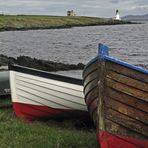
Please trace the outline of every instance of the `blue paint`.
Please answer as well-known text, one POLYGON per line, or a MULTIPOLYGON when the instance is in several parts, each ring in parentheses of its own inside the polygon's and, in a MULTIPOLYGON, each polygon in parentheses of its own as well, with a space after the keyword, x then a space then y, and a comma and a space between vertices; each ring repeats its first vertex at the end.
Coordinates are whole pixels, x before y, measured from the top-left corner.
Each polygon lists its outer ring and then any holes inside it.
POLYGON ((109 56, 109 48, 106 46, 100 43, 98 47, 99 48, 98 55, 100 59, 104 59, 104 56, 109 56))
POLYGON ((129 64, 129 63, 119 60, 110 56, 109 55, 108 53, 109 49, 106 45, 100 44, 99 45, 98 57, 103 60, 108 60, 118 64, 122 65, 131 69, 133 69, 140 72, 147 74, 148 74, 148 70, 144 69, 144 68, 129 64))

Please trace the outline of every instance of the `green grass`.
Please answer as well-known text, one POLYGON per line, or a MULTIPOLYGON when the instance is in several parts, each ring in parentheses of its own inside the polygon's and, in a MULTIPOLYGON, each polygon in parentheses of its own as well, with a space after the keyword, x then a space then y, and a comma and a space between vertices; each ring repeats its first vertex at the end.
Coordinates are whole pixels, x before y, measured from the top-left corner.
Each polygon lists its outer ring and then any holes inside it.
POLYGON ((76 26, 82 26, 101 25, 105 25, 118 24, 122 24, 127 23, 129 22, 121 21, 117 21, 110 19, 101 18, 95 17, 90 17, 78 16, 74 17, 60 16, 51 16, 27 15, 0 15, 0 31, 9 30, 20 30, 37 29, 41 29, 60 28, 66 28, 76 26))
POLYGON ((90 132, 82 130, 78 130, 73 128, 63 128, 55 124, 49 124, 41 122, 27 123, 18 119, 15 118, 14 114, 11 109, 6 109, 4 110, 0 110, 0 147, 3 148, 54 148, 93 148, 97 147, 97 144, 95 136, 95 132, 90 132))

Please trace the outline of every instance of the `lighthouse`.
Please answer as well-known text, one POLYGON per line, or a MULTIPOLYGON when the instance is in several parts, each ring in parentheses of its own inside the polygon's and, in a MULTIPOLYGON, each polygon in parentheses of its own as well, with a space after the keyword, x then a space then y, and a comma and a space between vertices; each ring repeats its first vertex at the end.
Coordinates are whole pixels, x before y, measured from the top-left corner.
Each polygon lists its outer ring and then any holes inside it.
POLYGON ((119 10, 117 8, 116 13, 115 20, 121 20, 119 14, 119 10))

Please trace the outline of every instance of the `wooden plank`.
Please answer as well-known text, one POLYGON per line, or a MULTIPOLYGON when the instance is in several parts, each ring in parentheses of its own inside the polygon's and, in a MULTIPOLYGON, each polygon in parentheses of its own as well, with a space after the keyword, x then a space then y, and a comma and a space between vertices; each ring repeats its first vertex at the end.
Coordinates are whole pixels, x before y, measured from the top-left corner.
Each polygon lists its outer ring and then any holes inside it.
POLYGON ((90 105, 89 104, 88 109, 91 115, 92 115, 93 112, 97 107, 98 100, 96 99, 94 99, 90 105))
POLYGON ((117 124, 119 124, 133 131, 134 133, 134 131, 139 133, 143 135, 148 137, 148 128, 147 128, 148 126, 145 124, 137 120, 131 118, 116 111, 112 109, 106 107, 105 111, 105 115, 106 119, 110 120, 116 123, 117 124))
POLYGON ((92 116, 93 121, 95 126, 97 125, 97 121, 98 122, 96 117, 98 116, 97 112, 97 108, 96 108, 93 113, 92 116))
POLYGON ((145 83, 141 81, 137 80, 134 79, 123 75, 113 71, 109 70, 107 72, 107 77, 111 79, 115 80, 121 83, 126 84, 126 85, 131 86, 144 91, 148 92, 148 83, 145 83))
POLYGON ((83 85, 85 86, 91 81, 94 79, 98 79, 98 76, 99 74, 97 69, 93 71, 83 79, 83 83, 84 81, 83 85))
POLYGON ((85 96, 85 101, 88 106, 95 98, 98 98, 98 87, 95 87, 90 93, 89 92, 87 96, 85 96))
POLYGON ((136 98, 138 98, 147 102, 148 102, 148 93, 145 92, 140 90, 126 85, 118 82, 114 80, 107 78, 106 79, 106 86, 108 86, 117 90, 124 93, 132 96, 136 98))
POLYGON ((105 118, 106 130, 109 131, 111 133, 115 134, 115 135, 132 137, 133 139, 133 137, 139 139, 147 139, 147 136, 145 136, 142 134, 135 132, 137 131, 130 130, 130 129, 125 127, 110 120, 106 119, 105 118))
POLYGON ((145 74, 141 72, 128 68, 123 66, 116 63, 114 63, 110 61, 106 61, 106 66, 107 70, 111 70, 121 74, 132 78, 138 80, 142 81, 146 83, 148 83, 148 75, 145 74))
POLYGON ((98 102, 96 98, 88 107, 88 110, 90 115, 93 120, 93 121, 96 126, 97 117, 96 119, 97 115, 97 102, 98 102))
POLYGON ((96 60, 96 61, 92 63, 87 67, 86 66, 83 72, 83 78, 84 78, 90 73, 96 69, 98 69, 98 60, 96 60))
POLYGON ((97 127, 97 130, 101 130, 104 131, 105 129, 105 125, 104 121, 105 117, 104 111, 105 109, 104 102, 105 90, 104 92, 105 88, 105 82, 104 84, 105 80, 106 72, 105 65, 106 67, 105 63, 106 65, 105 61, 100 61, 100 77, 98 83, 98 107, 96 121, 97 119, 98 123, 97 125, 100 127, 97 127))
POLYGON ((126 94, 119 91, 117 91, 114 89, 107 87, 106 88, 106 96, 109 97, 110 97, 125 104, 129 105, 133 107, 135 107, 140 110, 145 112, 148 113, 148 102, 141 100, 126 94))
POLYGON ((148 124, 148 114, 144 112, 137 109, 127 105, 112 99, 108 97, 106 97, 105 100, 105 104, 107 107, 119 112, 120 113, 125 115, 133 119, 138 120, 141 122, 145 123, 143 124, 148 124))
POLYGON ((96 86, 92 88, 92 89, 88 91, 89 92, 84 95, 85 97, 85 101, 87 97, 90 93, 92 93, 93 90, 97 88, 98 88, 97 84, 96 86))
POLYGON ((85 104, 88 106, 91 105, 91 104, 94 100, 98 100, 98 96, 97 96, 93 98, 89 98, 89 102, 85 104))
POLYGON ((84 88, 84 93, 85 95, 90 92, 93 88, 97 87, 98 83, 97 85, 98 81, 99 80, 95 79, 94 80, 88 83, 84 88))

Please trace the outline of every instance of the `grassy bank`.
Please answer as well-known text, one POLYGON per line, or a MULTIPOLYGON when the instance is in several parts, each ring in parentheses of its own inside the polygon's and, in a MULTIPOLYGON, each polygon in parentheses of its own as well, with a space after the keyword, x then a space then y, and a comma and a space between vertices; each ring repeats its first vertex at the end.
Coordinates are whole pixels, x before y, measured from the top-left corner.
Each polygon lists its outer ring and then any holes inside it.
POLYGON ((0 111, 0 147, 3 148, 9 147, 14 148, 32 148, 36 147, 37 148, 47 148, 51 147, 56 148, 74 148, 78 147, 83 148, 93 148, 97 147, 97 143, 95 137, 95 133, 86 131, 78 130, 71 128, 65 128, 60 127, 55 124, 52 124, 48 125, 45 123, 38 122, 29 124, 19 120, 15 118, 14 114, 11 109, 5 109, 1 110, 0 111))
POLYGON ((108 19, 93 17, 88 17, 78 16, 74 17, 60 16, 41 16, 23 15, 0 15, 0 31, 13 30, 19 30, 38 29, 42 29, 61 28, 67 28, 75 26, 82 26, 101 25, 105 25, 122 24, 128 23, 130 22, 111 20, 113 19, 108 19))

